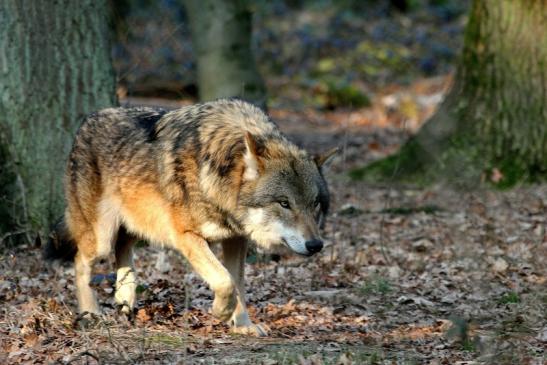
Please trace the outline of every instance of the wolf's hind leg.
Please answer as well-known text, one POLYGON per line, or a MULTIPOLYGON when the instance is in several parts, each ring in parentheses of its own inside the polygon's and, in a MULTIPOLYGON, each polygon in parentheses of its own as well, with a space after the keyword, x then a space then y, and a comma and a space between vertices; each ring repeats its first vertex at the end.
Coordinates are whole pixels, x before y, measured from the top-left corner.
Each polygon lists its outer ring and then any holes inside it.
POLYGON ((253 324, 247 312, 245 301, 245 287, 244 268, 248 243, 246 239, 242 238, 229 239, 222 242, 224 263, 226 267, 236 282, 237 290, 237 305, 230 321, 233 327, 233 332, 243 334, 249 334, 257 336, 267 336, 267 330, 265 326, 253 324))
POLYGON ((187 259, 194 269, 209 286, 215 294, 215 298, 213 304, 213 315, 223 321, 228 321, 231 317, 236 307, 237 302, 236 295, 236 286, 229 272, 221 263, 210 249, 208 243, 201 237, 190 232, 186 232, 178 236, 174 245, 187 259))
POLYGON ((119 230, 115 248, 116 266, 117 273, 115 298, 116 302, 121 306, 122 313, 130 314, 134 307, 136 299, 136 277, 133 262, 133 246, 136 239, 126 231, 126 229, 122 226, 119 230))
POLYGON ((94 236, 91 232, 78 239, 78 252, 75 258, 75 272, 78 302, 79 306, 79 312, 82 313, 86 312, 94 314, 100 314, 100 310, 93 290, 90 286, 91 276, 94 262, 96 258, 86 248, 90 247, 90 244, 94 244, 94 236))

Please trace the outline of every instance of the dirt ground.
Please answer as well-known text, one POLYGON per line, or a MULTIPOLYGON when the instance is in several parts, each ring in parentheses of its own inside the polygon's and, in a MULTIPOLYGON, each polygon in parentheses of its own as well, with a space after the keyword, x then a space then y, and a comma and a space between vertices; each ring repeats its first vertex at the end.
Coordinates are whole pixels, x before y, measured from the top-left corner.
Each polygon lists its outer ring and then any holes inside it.
POLYGON ((213 294, 189 268, 179 254, 145 246, 136 250, 136 265, 140 283, 138 304, 133 319, 120 315, 114 306, 112 266, 107 261, 98 268, 94 281, 106 314, 97 324, 83 328, 76 314, 72 266, 46 265, 40 260, 40 249, 31 245, 14 248, 0 256, 0 363, 115 364, 150 364, 155 363, 207 364, 545 364, 547 360, 547 272, 547 186, 524 186, 505 192, 481 190, 458 192, 440 185, 422 189, 394 184, 377 186, 351 181, 347 176, 347 170, 395 151, 408 133, 403 129, 333 123, 327 116, 271 110, 274 119, 293 140, 312 151, 338 146, 343 149, 327 173, 333 200, 332 212, 324 233, 326 248, 322 253, 309 259, 287 256, 277 261, 268 256, 254 254, 248 258, 247 291, 252 317, 270 327, 270 337, 264 339, 236 336, 208 314, 213 294))

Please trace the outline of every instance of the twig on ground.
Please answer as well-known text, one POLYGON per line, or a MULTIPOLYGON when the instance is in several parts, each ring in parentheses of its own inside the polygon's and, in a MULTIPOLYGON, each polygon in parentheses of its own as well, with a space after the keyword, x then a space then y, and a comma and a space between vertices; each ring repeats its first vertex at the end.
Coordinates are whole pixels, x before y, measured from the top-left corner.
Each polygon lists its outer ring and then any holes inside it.
POLYGON ((94 359, 98 364, 101 364, 99 357, 86 350, 79 353, 74 356, 65 362, 58 360, 57 361, 58 364, 66 365, 70 364, 83 357, 90 357, 94 359))

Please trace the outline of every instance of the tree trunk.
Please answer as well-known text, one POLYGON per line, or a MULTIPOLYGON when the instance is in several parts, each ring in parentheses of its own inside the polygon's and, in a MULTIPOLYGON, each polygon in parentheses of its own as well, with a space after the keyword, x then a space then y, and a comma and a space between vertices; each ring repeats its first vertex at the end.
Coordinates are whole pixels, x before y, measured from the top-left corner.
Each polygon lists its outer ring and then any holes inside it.
POLYGON ((83 116, 95 110, 115 104, 115 78, 110 55, 108 5, 106 0, 57 1, 39 0, 1 0, 0 8, 0 232, 13 232, 45 229, 62 214, 64 204, 62 178, 73 137, 83 116))
POLYGON ((263 107, 266 105, 266 95, 264 83, 259 73, 251 50, 252 18, 248 2, 244 0, 184 0, 185 5, 188 15, 193 45, 197 59, 198 86, 200 99, 204 101, 225 97, 240 97, 263 107))
POLYGON ((445 178, 457 184, 468 185, 487 180, 501 187, 508 187, 520 181, 534 181, 546 178, 547 169, 547 2, 543 0, 477 0, 473 3, 465 35, 464 46, 454 85, 437 112, 422 128, 415 137, 410 139, 402 148, 399 153, 352 173, 354 177, 383 177, 396 175, 411 180, 433 181, 445 178))

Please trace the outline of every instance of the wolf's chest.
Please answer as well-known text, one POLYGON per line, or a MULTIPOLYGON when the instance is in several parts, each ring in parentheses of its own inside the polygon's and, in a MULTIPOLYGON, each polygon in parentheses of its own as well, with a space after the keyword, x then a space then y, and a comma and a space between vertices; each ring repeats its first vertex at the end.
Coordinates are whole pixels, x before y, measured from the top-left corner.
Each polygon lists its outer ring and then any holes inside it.
POLYGON ((199 228, 201 236, 205 238, 207 241, 211 242, 223 240, 232 237, 235 233, 228 227, 211 221, 207 221, 201 224, 199 228))

